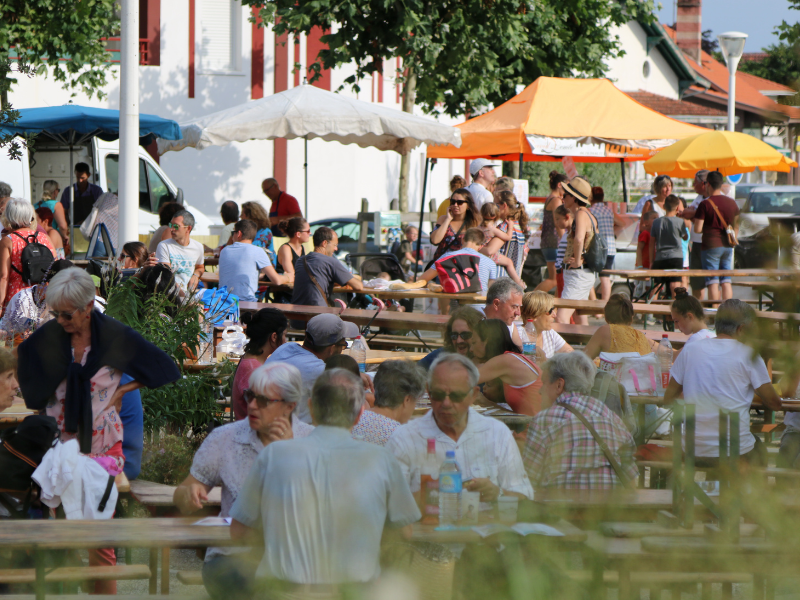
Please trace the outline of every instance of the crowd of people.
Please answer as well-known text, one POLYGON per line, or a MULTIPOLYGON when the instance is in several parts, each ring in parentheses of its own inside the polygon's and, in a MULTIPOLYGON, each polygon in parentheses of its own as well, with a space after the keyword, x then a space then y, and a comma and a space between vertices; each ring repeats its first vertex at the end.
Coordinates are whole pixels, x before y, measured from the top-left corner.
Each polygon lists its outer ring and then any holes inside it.
MULTIPOLYGON (((444 329, 443 346, 418 361, 385 360, 371 378, 344 351, 360 330, 333 313, 310 318, 301 343, 286 343, 290 322, 279 308, 269 306, 242 316, 249 340, 230 385, 234 422, 214 428, 197 451, 188 477, 175 489, 174 504, 186 515, 202 509, 212 487, 222 486, 221 516, 231 518, 231 536, 241 547, 210 548, 204 557, 203 580, 212 598, 246 598, 261 589, 320 594, 373 582, 380 574, 380 547, 385 528, 402 529, 420 519, 421 474, 432 449, 440 463, 452 451, 468 491, 477 492, 485 508, 503 496, 532 500, 536 491, 551 489, 607 490, 636 484, 634 423, 620 395, 599 393, 597 359, 602 352, 652 354, 655 345, 633 325, 633 305, 600 278, 605 320, 583 349, 574 349, 553 328, 554 321, 569 322, 571 311, 555 308, 553 286, 563 298, 587 299, 597 274, 582 263, 593 236, 603 236, 612 250, 617 216, 604 204, 603 193, 584 179, 552 175, 541 239, 548 272, 539 289, 527 293, 519 278, 527 247, 527 214, 486 159, 471 161, 472 184, 458 180, 430 238, 439 259, 457 250, 477 257, 485 305, 454 308, 444 329), (500 406, 532 418, 523 431, 516 433, 479 409, 500 406), (524 355, 515 321, 532 322, 536 354, 524 355), (419 405, 430 405, 423 417, 411 418, 419 405)), ((49 231, 56 230, 65 246, 63 210, 11 198, 1 207, 6 233, 0 242, 0 330, 21 337, 15 355, 0 350, 0 410, 11 404, 17 384, 27 406, 54 418, 61 443, 73 441, 111 475, 139 466, 142 444, 140 387, 163 387, 181 376, 171 358, 132 329, 106 316, 92 276, 59 257, 49 231), (23 277, 23 248, 34 241, 52 252, 52 263, 35 284, 23 277)), ((677 281, 671 281, 673 320, 688 339, 671 370, 665 402, 683 397, 697 405, 697 464, 719 463, 718 409, 740 412, 740 460, 752 465, 766 466, 766 450, 749 429, 749 408, 756 393, 767 408, 780 410, 780 398, 763 360, 744 343, 755 316, 750 305, 730 298, 729 281, 705 279, 710 298, 723 300, 715 317, 716 337, 707 329, 702 304, 677 281)), ((276 283, 294 283, 293 304, 327 305, 334 283, 360 290, 364 284, 333 256, 339 244, 335 231, 321 226, 312 234, 295 201, 268 178, 262 188, 274 205, 268 213, 259 203, 225 203, 220 211, 226 227, 219 249, 220 283, 244 300, 257 299, 259 274, 276 283), (279 233, 288 240, 275 251, 274 238, 279 233)), ((689 218, 705 268, 725 268, 730 259, 723 232, 737 215, 720 191, 719 174, 704 173, 694 180, 701 183, 705 199, 687 208, 671 192, 671 180, 659 179, 642 215, 640 240, 642 261, 672 269, 688 258, 689 218)), ((118 267, 135 271, 144 282, 155 280, 189 294, 204 271, 204 246, 192 238, 194 215, 174 204, 164 204, 150 247, 138 241, 122 244, 118 267)), ((780 457, 792 467, 800 450, 800 428, 787 419, 788 433, 780 457)), ((413 244, 401 245, 402 260, 426 282, 435 278, 435 270, 425 270, 413 244)), ((92 551, 89 564, 115 564, 113 549, 92 551)), ((93 191, 87 186, 74 199, 85 206, 93 191)), ((97 583, 97 592, 114 593, 112 583, 97 583)), ((420 232, 406 229, 407 242, 420 232)))

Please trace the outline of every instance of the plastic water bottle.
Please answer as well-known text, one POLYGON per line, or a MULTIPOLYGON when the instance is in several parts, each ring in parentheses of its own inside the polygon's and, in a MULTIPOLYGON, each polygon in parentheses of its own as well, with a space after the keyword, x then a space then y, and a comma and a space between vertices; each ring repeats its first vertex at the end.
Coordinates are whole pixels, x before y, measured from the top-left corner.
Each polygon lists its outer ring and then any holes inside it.
POLYGON ((366 363, 368 346, 362 335, 358 336, 354 341, 350 350, 350 354, 354 360, 358 363, 359 369, 362 373, 366 371, 366 363))
POLYGON ((522 344, 523 354, 528 355, 535 354, 535 336, 532 343, 525 328, 521 323, 516 323, 516 328, 522 344))
POLYGON ((668 385, 670 376, 670 372, 673 360, 673 350, 667 334, 663 334, 656 353, 659 361, 661 372, 661 378, 662 388, 666 389, 668 385))
POLYGON ((439 475, 439 518, 440 524, 456 524, 459 519, 460 496, 462 489, 462 476, 455 459, 455 451, 447 451, 445 460, 442 464, 439 475))
POLYGON ((533 319, 528 319, 525 326, 525 330, 527 335, 528 343, 523 345, 523 354, 531 357, 535 362, 536 356, 536 345, 537 333, 535 328, 533 319))

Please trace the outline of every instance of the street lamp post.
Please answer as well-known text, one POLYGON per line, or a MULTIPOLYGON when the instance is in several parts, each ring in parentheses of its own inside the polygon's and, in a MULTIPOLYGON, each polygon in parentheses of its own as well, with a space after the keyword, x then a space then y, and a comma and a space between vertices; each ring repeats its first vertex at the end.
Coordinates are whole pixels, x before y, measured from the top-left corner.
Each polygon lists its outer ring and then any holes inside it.
POLYGON ((719 35, 718 38, 721 50, 726 62, 729 74, 728 111, 728 131, 735 131, 735 91, 736 85, 735 76, 739 61, 743 54, 747 34, 739 32, 727 32, 719 35))

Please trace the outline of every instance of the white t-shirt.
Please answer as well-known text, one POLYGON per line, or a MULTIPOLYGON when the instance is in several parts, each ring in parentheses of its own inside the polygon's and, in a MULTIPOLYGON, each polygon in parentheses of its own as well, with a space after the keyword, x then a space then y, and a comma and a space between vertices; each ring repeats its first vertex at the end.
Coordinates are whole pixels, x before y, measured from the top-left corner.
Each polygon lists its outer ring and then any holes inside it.
POLYGON ((493 195, 481 184, 475 181, 473 181, 470 185, 465 188, 469 191, 472 196, 476 208, 479 212, 483 204, 493 202, 493 195))
POLYGON ((696 457, 719 457, 719 408, 738 412, 740 420, 740 454, 745 454, 754 448, 755 440, 750 431, 750 419, 749 412, 756 388, 772 381, 764 361, 759 355, 752 359, 753 349, 735 340, 727 339, 705 339, 685 345, 675 362, 670 373, 672 378, 683 387, 685 401, 696 404, 696 457))
POLYGON ((716 333, 707 329, 703 329, 691 335, 686 340, 685 344, 689 344, 690 342, 694 342, 706 339, 716 338, 716 333))
MULTIPOLYGON (((690 204, 689 204, 687 208, 696 210, 700 204, 705 198, 700 194, 698 194, 694 201, 690 204)), ((691 233, 690 231, 691 239, 692 243, 702 243, 702 233, 694 233, 694 227, 691 227, 691 233)))
POLYGON ((542 345, 546 358, 549 359, 567 343, 555 330, 550 329, 542 332, 542 345))
POLYGON ((200 265, 204 264, 204 251, 203 244, 190 238, 188 246, 182 246, 173 239, 168 239, 159 243, 156 252, 156 260, 160 263, 168 264, 175 275, 176 283, 181 289, 186 290, 190 279, 194 272, 196 265, 200 265))

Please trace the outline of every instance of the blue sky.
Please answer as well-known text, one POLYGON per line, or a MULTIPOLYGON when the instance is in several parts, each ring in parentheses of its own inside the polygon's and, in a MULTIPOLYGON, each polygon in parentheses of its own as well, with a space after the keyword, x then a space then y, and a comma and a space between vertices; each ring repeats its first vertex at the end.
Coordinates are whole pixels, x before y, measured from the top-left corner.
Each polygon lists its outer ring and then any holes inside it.
MULTIPOLYGON (((779 41, 773 30, 783 20, 792 23, 800 21, 800 11, 789 9, 788 0, 702 0, 702 30, 712 29, 714 36, 727 31, 740 31, 749 35, 744 52, 754 52, 779 41)), ((665 24, 675 23, 675 10, 676 0, 660 0, 662 8, 659 12, 659 20, 665 24)))

